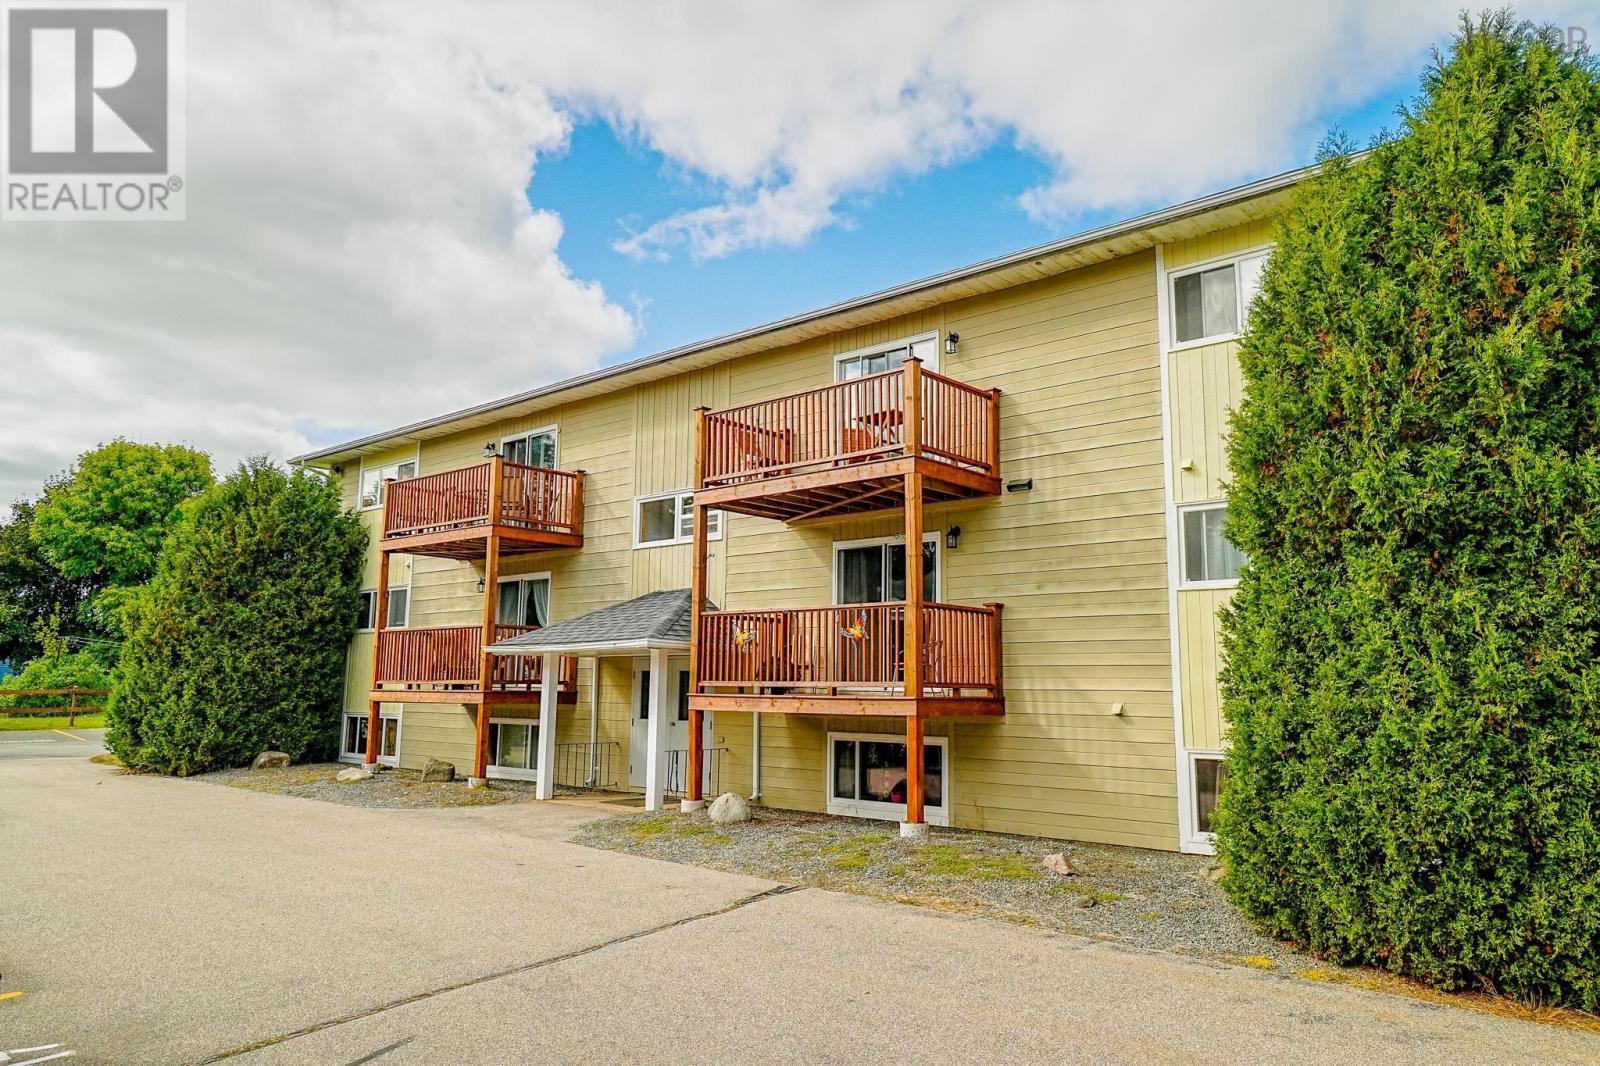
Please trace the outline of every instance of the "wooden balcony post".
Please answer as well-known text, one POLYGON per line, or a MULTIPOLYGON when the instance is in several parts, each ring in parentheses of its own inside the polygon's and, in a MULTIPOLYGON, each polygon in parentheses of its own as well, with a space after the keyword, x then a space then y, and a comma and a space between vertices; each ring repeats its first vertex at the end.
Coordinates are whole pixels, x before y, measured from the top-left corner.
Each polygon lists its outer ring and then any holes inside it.
POLYGON ((1002 619, 1003 603, 990 602, 983 605, 993 611, 993 624, 990 631, 990 652, 994 690, 993 694, 996 699, 1004 698, 1004 675, 1002 619))
POLYGON ((998 478, 1000 469, 1000 412, 1001 390, 997 387, 989 390, 991 399, 988 411, 987 439, 988 453, 991 473, 998 478))
POLYGON ((923 696, 923 605, 927 598, 922 569, 923 516, 923 475, 916 473, 905 475, 905 539, 906 545, 903 667, 904 695, 912 700, 923 696))
POLYGON ((922 442, 922 364, 919 358, 911 357, 905 361, 904 368, 905 379, 904 386, 903 441, 905 455, 915 457, 920 453, 922 442))
MULTIPOLYGON (((706 595, 707 577, 708 523, 709 509, 696 502, 692 509, 692 521, 691 638, 688 693, 691 697, 698 693, 701 619, 706 595)), ((703 789, 703 712, 692 708, 688 712, 688 764, 682 810, 695 811, 704 807, 703 789)), ((695 412, 695 458, 694 483, 697 489, 703 484, 706 441, 706 407, 698 407, 695 412)))
POLYGON ((583 528, 583 517, 586 470, 580 469, 575 471, 575 477, 569 515, 571 531, 578 532, 583 528))
MULTIPOLYGON (((485 587, 480 641, 479 688, 481 699, 477 708, 476 740, 473 770, 469 784, 481 785, 486 782, 490 718, 489 694, 493 684, 494 656, 485 649, 494 642, 497 612, 500 542, 498 534, 491 532, 486 539, 485 560, 485 587)), ((498 514, 501 461, 497 456, 491 484, 491 514, 498 514)), ((545 678, 544 683, 549 685, 553 679, 545 678)))
POLYGON ((920 714, 915 712, 906 718, 906 813, 901 832, 902 837, 911 838, 926 837, 926 828, 924 818, 924 722, 920 714))
MULTIPOLYGON (((370 692, 375 692, 379 688, 380 658, 382 639, 386 625, 388 609, 388 585, 390 561, 390 552, 380 550, 378 585, 374 597, 374 625, 370 692)), ((380 701, 369 693, 367 741, 364 763, 370 771, 377 763, 380 701)), ((390 496, 386 492, 386 501, 390 496)))
POLYGON ((491 460, 490 480, 487 521, 491 527, 502 524, 502 512, 504 477, 504 457, 497 453, 491 460))

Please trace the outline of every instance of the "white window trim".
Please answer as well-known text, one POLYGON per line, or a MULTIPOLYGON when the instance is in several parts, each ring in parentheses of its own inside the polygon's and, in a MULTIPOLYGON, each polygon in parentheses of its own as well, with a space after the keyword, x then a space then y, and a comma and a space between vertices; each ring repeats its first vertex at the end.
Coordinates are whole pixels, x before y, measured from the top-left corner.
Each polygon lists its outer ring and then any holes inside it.
MULTIPOLYGON (((382 605, 378 604, 376 594, 378 590, 374 587, 366 587, 359 590, 363 594, 374 593, 374 622, 376 622, 379 610, 384 611, 385 629, 400 629, 409 628, 411 611, 414 606, 412 586, 414 581, 414 567, 408 566, 406 584, 390 584, 389 591, 404 589, 407 593, 407 603, 406 624, 401 626, 392 626, 387 624, 387 596, 384 595, 382 605)), ((376 631, 376 625, 369 627, 356 629, 356 633, 372 633, 376 631)))
MULTIPOLYGON (((833 606, 845 605, 841 598, 841 573, 839 563, 839 554, 847 549, 888 545, 905 544, 904 533, 885 537, 869 538, 833 542, 831 559, 832 571, 831 583, 833 606)), ((925 598, 932 602, 943 602, 943 586, 945 575, 945 563, 942 530, 926 531, 923 537, 924 543, 933 543, 936 549, 936 589, 925 591, 925 598)))
POLYGON ((496 610, 497 616, 501 600, 501 596, 504 586, 511 584, 517 584, 525 581, 542 580, 546 582, 548 591, 547 611, 553 618, 554 604, 554 585, 551 571, 542 571, 503 577, 497 579, 496 598, 496 610))
MULTIPOLYGON (((500 767, 491 762, 486 765, 487 777, 514 780, 537 781, 537 761, 535 757, 533 766, 527 769, 507 768, 500 767)), ((490 724, 511 725, 527 725, 537 728, 539 724, 538 718, 519 717, 491 715, 490 724)), ((537 742, 530 731, 530 751, 537 753, 537 742)))
MULTIPOLYGON (((361 488, 365 473, 370 467, 364 456, 357 471, 356 488, 356 511, 361 512, 368 512, 380 510, 383 506, 383 500, 371 505, 363 505, 361 501, 361 488)), ((413 476, 421 476, 420 449, 420 443, 415 450, 411 459, 401 459, 380 464, 372 464, 380 471, 385 467, 399 465, 409 461, 414 465, 415 472, 413 476)))
MULTIPOLYGON (((867 741, 905 744, 905 734, 887 734, 829 731, 827 735, 824 758, 826 810, 829 815, 896 821, 904 821, 906 805, 839 797, 835 795, 836 772, 832 760, 835 740, 867 741)), ((928 823, 948 827, 952 792, 952 768, 948 737, 927 736, 924 741, 925 747, 940 747, 943 780, 940 806, 925 805, 924 814, 928 823)))
MULTIPOLYGON (((373 598, 373 621, 376 622, 377 616, 376 588, 364 588, 360 590, 360 595, 364 597, 371 595, 373 598)), ((368 626, 358 626, 356 633, 370 633, 375 632, 375 624, 368 626)))
MULTIPOLYGON (((403 738, 404 718, 402 710, 386 711, 382 709, 384 705, 380 704, 380 730, 384 719, 392 719, 397 721, 395 755, 391 756, 378 755, 378 764, 394 767, 398 767, 403 749, 403 738)), ((344 763, 358 764, 364 761, 364 752, 351 754, 344 751, 345 725, 342 717, 340 724, 340 750, 337 761, 344 763)), ((344 717, 368 717, 368 710, 344 710, 344 717)))
POLYGON ((549 434, 553 439, 553 450, 556 457, 551 468, 559 470, 560 442, 559 429, 557 423, 502 436, 499 445, 499 455, 505 456, 506 447, 509 442, 519 440, 538 435, 549 434))
POLYGON ((1196 581, 1187 580, 1187 525, 1184 519, 1189 512, 1222 509, 1226 509, 1227 503, 1224 499, 1181 504, 1176 508, 1178 517, 1177 525, 1179 541, 1178 549, 1179 569, 1179 590, 1232 589, 1239 585, 1239 578, 1196 581))
POLYGON ((1187 785, 1186 815, 1185 824, 1188 828, 1183 843, 1189 848, 1214 850, 1217 835, 1213 832, 1203 832, 1198 829, 1199 819, 1196 763, 1200 760, 1221 760, 1226 757, 1223 751, 1211 749, 1187 749, 1184 753, 1184 763, 1187 785))
MULTIPOLYGON (((637 496, 633 500, 633 549, 644 549, 689 544, 693 541, 692 530, 689 535, 678 535, 671 539, 654 540, 646 542, 641 539, 642 532, 641 507, 646 503, 669 499, 679 501, 686 496, 692 500, 694 494, 692 488, 637 496)), ((726 517, 725 512, 713 511, 718 515, 715 532, 708 532, 708 541, 719 541, 723 539, 726 517)), ((674 513, 674 527, 676 531, 683 503, 676 502, 674 513)))
POLYGON ((1241 261, 1271 253, 1273 244, 1267 244, 1166 271, 1162 283, 1166 306, 1162 312, 1163 320, 1161 324, 1162 335, 1169 340, 1167 351, 1171 353, 1236 340, 1242 336, 1249 309, 1244 302, 1242 289, 1238 284, 1237 266, 1241 261), (1239 330, 1180 342, 1176 340, 1176 323, 1172 319, 1175 309, 1174 295, 1176 282, 1179 278, 1229 265, 1235 266, 1235 290, 1239 330))
POLYGON ((935 330, 924 333, 859 348, 837 354, 834 358, 833 381, 840 382, 839 369, 843 363, 860 358, 927 341, 932 341, 933 358, 924 362, 925 369, 938 371, 942 339, 940 331, 935 330))

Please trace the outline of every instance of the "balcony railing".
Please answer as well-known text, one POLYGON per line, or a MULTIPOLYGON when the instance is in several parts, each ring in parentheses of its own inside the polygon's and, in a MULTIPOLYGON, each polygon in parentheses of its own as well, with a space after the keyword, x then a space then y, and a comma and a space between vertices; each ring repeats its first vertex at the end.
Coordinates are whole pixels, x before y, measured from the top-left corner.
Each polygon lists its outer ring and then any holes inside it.
MULTIPOLYGON (((385 629, 378 634, 375 680, 380 684, 476 688, 480 682, 482 629, 479 625, 419 628, 385 629)), ((540 689, 542 682, 542 656, 494 656, 492 668, 491 691, 527 691, 540 689)), ((560 684, 565 690, 576 686, 577 659, 562 658, 560 684)), ((531 631, 538 627, 502 624, 493 629, 496 642, 531 631)))
POLYGON ((525 530, 577 535, 581 530, 583 474, 518 464, 497 459, 480 465, 388 483, 385 493, 384 536, 390 538, 413 536, 481 526, 505 526, 525 530))
MULTIPOLYGON (((876 690, 885 695, 903 694, 905 681, 905 602, 885 602, 799 609, 703 612, 697 646, 700 689, 808 690, 876 690)), ((940 603, 922 604, 924 694, 933 695, 978 689, 995 698, 1001 697, 999 606, 974 607, 940 603)))
POLYGON ((977 473, 998 476, 998 395, 922 369, 915 361, 899 369, 705 414, 701 488, 718 488, 909 455, 934 459, 977 473))

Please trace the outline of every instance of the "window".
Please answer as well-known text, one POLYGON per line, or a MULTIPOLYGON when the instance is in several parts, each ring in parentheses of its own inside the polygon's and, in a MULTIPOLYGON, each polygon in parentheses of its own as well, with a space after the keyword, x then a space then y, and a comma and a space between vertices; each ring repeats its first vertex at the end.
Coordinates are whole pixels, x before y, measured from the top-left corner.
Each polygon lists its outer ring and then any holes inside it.
POLYGON ((375 590, 362 590, 360 594, 360 611, 358 615, 357 631, 369 631, 375 628, 375 605, 376 595, 375 590))
MULTIPOLYGON (((681 723, 685 723, 689 720, 688 700, 689 673, 685 670, 677 670, 676 674, 677 680, 677 705, 676 720, 681 723)), ((646 669, 639 672, 640 680, 638 690, 638 717, 640 721, 649 721, 649 699, 651 671, 646 669)))
POLYGON ((384 624, 386 628, 403 628, 408 624, 409 612, 409 588, 389 588, 387 598, 387 610, 384 624))
MULTIPOLYGON (((830 733, 827 813, 848 816, 899 819, 904 817, 906 780, 906 748, 904 742, 885 735, 830 733)), ((924 804, 926 817, 934 824, 948 824, 948 806, 946 801, 945 738, 927 737, 924 748, 924 804)))
MULTIPOLYGON (((635 531, 635 547, 647 547, 692 542, 694 506, 692 490, 639 498, 636 502, 635 531)), ((718 541, 722 535, 722 512, 714 510, 708 512, 707 538, 718 541)))
MULTIPOLYGON (((344 729, 341 744, 341 761, 364 761, 366 751, 368 730, 368 714, 364 712, 346 712, 344 716, 344 729)), ((380 711, 380 726, 378 760, 379 764, 394 765, 398 763, 400 744, 400 717, 396 714, 380 711)))
POLYGON ((1226 780, 1225 764, 1221 758, 1216 756, 1195 756, 1193 760, 1195 824, 1198 833, 1213 833, 1213 819, 1218 799, 1226 780))
MULTIPOLYGON (((905 600, 906 551, 903 541, 887 540, 871 542, 843 543, 834 546, 835 601, 842 604, 898 601, 905 600)), ((937 600, 939 593, 939 533, 925 536, 922 551, 922 562, 925 600, 937 600)))
POLYGON ((359 508, 364 509, 376 508, 382 504, 384 496, 383 484, 387 480, 402 480, 416 476, 418 466, 414 460, 410 460, 378 467, 363 467, 360 478, 360 487, 359 508))
POLYGON ((879 348, 850 353, 838 358, 835 365, 835 380, 844 381, 900 368, 911 355, 921 359, 928 368, 935 368, 937 364, 938 338, 934 335, 897 343, 879 348))
POLYGON ((536 776, 539 726, 535 720, 495 720, 491 719, 488 741, 488 770, 491 777, 531 779, 536 776))
POLYGON ((506 461, 514 463, 549 469, 554 468, 556 463, 556 432, 552 427, 516 437, 508 437, 502 441, 501 453, 506 461))
POLYGON ((1174 343, 1181 344, 1232 337, 1241 332, 1247 320, 1248 311, 1259 291, 1261 274, 1266 260, 1266 253, 1255 253, 1232 262, 1175 275, 1172 281, 1173 327, 1174 343))
POLYGON ((1198 507, 1185 508, 1180 512, 1183 557, 1182 584, 1192 586, 1236 583, 1247 557, 1227 540, 1223 532, 1227 511, 1225 504, 1211 504, 1198 507))
POLYGON ((514 578, 500 581, 497 586, 497 600, 496 604, 497 620, 501 624, 543 627, 549 624, 550 578, 542 575, 535 577, 514 578))

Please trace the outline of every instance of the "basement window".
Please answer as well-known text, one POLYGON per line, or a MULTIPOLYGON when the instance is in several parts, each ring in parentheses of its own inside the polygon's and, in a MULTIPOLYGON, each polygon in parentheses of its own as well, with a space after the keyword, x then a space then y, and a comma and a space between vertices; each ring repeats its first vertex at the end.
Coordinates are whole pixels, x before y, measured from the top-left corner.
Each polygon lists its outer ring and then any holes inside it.
POLYGON ((539 729, 537 721, 525 719, 492 719, 490 723, 488 769, 489 776, 517 779, 532 780, 536 777, 538 735, 539 729))
POLYGON ((1195 825, 1198 833, 1214 833, 1213 821, 1218 799, 1226 780, 1225 764, 1220 756, 1204 756, 1196 755, 1193 760, 1194 797, 1195 807, 1195 825))
MULTIPOLYGON (((828 737, 828 761, 827 812, 835 815, 900 821, 905 817, 905 792, 907 780, 905 743, 891 735, 830 733, 828 737)), ((924 743, 924 814, 930 824, 949 825, 946 780, 946 737, 926 737, 924 743)))
MULTIPOLYGON (((361 762, 365 759, 368 731, 368 714, 364 711, 345 713, 341 749, 341 761, 352 762, 361 762)), ((378 762, 384 765, 397 765, 399 759, 400 737, 400 716, 396 713, 380 711, 380 719, 378 762)))

